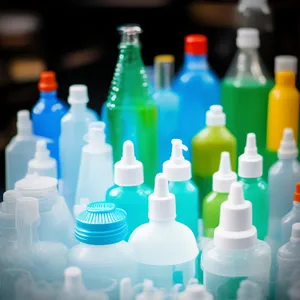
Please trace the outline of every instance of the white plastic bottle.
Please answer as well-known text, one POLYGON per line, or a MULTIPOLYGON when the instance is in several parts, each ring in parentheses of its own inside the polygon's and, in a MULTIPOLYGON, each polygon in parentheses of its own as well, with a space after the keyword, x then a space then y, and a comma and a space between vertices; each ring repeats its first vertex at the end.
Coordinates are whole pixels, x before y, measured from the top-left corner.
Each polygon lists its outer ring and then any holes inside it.
POLYGON ((215 229, 213 241, 207 244, 204 249, 202 255, 201 262, 204 273, 204 287, 213 295, 215 300, 232 299, 236 299, 237 290, 241 281, 248 279, 258 284, 266 297, 268 294, 268 285, 270 273, 271 261, 271 251, 270 247, 266 242, 258 240, 256 228, 252 224, 252 207, 251 202, 244 199, 242 184, 239 182, 234 182, 231 186, 230 193, 227 201, 223 202, 221 206, 220 221, 219 226, 215 229))
POLYGON ((162 174, 157 174, 155 181, 154 193, 149 196, 149 209, 148 214, 150 222, 140 226, 130 235, 129 242, 133 249, 134 256, 139 265, 138 281, 141 282, 145 279, 149 279, 153 281, 155 285, 160 288, 171 288, 174 284, 181 283, 187 284, 188 280, 195 276, 195 261, 199 253, 196 240, 194 234, 187 226, 175 221, 176 215, 176 207, 174 194, 169 193, 167 178, 162 174))
POLYGON ((28 174, 32 174, 36 173, 37 175, 50 177, 57 178, 57 163, 55 159, 50 157, 50 152, 47 148, 47 142, 45 139, 41 139, 36 142, 36 149, 34 158, 29 161, 28 164, 28 174))
POLYGON ((292 231, 290 241, 279 248, 277 255, 277 264, 278 268, 277 272, 276 289, 276 299, 281 300, 288 299, 288 292, 294 283, 294 275, 297 270, 300 270, 300 223, 295 223, 292 227, 292 231))
POLYGON ((105 199, 107 189, 113 185, 113 170, 112 147, 105 142, 105 135, 104 131, 105 127, 105 123, 101 122, 91 122, 89 126, 87 137, 88 144, 82 148, 79 176, 77 185, 76 200, 76 204, 79 205, 81 198, 88 198, 91 202, 98 201, 104 201, 105 199))

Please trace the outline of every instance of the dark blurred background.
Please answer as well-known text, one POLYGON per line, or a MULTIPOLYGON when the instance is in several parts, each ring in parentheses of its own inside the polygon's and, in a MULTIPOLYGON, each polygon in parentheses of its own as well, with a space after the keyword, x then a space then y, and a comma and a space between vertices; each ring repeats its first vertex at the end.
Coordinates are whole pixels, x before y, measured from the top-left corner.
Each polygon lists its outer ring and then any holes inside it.
MULTIPOLYGON (((84 83, 89 87, 90 106, 100 113, 101 105, 105 101, 117 58, 119 38, 116 28, 125 23, 139 23, 144 31, 141 37, 143 58, 146 65, 151 67, 155 54, 174 54, 176 58, 176 70, 181 65, 183 56, 183 39, 186 34, 193 33, 207 34, 209 42, 209 61, 219 77, 223 77, 235 52, 235 40, 236 30, 241 24, 236 15, 237 1, 139 0, 96 0, 36 2, 28 1, 0 0, 0 114, 0 187, 4 188, 4 150, 11 137, 15 135, 15 120, 16 112, 21 109, 30 109, 38 99, 37 81, 41 71, 47 69, 56 71, 59 84, 59 97, 66 100, 69 86, 76 83, 84 83)), ((291 54, 299 57, 300 37, 300 0, 270 0, 269 4, 272 12, 271 19, 271 26, 261 32, 261 54, 271 74, 272 73, 274 56, 280 54, 291 54)))

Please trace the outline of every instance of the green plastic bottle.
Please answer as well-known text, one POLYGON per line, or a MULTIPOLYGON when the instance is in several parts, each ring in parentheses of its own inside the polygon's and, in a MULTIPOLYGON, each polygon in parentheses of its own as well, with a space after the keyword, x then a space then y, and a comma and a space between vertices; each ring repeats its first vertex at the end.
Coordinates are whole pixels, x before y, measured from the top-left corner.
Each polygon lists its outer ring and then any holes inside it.
POLYGON ((231 170, 230 156, 230 152, 222 152, 220 162, 219 169, 213 176, 213 182, 212 191, 204 198, 203 203, 203 217, 204 237, 213 238, 215 228, 219 225, 220 213, 220 208, 222 203, 227 200, 230 191, 230 187, 233 182, 237 181, 237 174, 231 170))
POLYGON ((139 37, 142 29, 137 25, 126 25, 119 28, 121 35, 120 51, 107 102, 108 132, 108 137, 113 149, 113 154, 114 162, 120 161, 122 154, 122 145, 126 140, 130 140, 134 143, 136 155, 143 164, 145 177, 145 183, 150 186, 154 186, 154 179, 158 169, 158 110, 156 104, 150 95, 147 76, 141 55, 139 37))
POLYGON ((258 237, 260 240, 264 240, 267 235, 268 231, 269 206, 268 189, 267 184, 262 177, 263 173, 263 160, 262 156, 258 154, 257 150, 256 141, 256 137, 254 133, 249 133, 247 136, 245 151, 239 158, 239 162, 238 171, 239 181, 243 183, 244 196, 246 200, 250 201, 252 203, 253 217, 253 224, 256 228, 258 237))
POLYGON ((199 205, 200 210, 199 215, 202 219, 202 199, 212 190, 212 176, 219 169, 220 156, 223 151, 228 151, 230 155, 232 167, 234 171, 236 167, 236 139, 225 126, 226 122, 226 118, 221 105, 212 105, 206 115, 206 127, 195 136, 192 141, 192 159, 193 179, 197 186, 200 194, 199 205))
POLYGON ((269 93, 274 84, 265 70, 258 53, 259 43, 260 43, 258 30, 251 28, 242 28, 238 29, 237 42, 238 51, 221 85, 221 102, 227 117, 227 128, 234 134, 238 141, 237 150, 238 156, 243 153, 243 141, 245 140, 247 133, 252 132, 257 135, 257 144, 259 152, 263 153, 266 145, 266 130, 267 120, 268 98, 269 93))

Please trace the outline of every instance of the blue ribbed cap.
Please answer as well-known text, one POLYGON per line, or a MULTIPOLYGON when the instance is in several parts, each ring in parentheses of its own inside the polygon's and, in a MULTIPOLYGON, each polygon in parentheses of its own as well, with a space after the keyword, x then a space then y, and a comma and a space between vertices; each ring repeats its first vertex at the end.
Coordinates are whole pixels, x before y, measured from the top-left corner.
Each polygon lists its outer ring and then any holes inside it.
POLYGON ((127 215, 125 211, 116 207, 114 203, 97 202, 93 202, 88 205, 86 210, 78 215, 76 219, 76 223, 75 236, 77 240, 81 242, 86 244, 97 245, 107 245, 116 243, 124 240, 128 232, 128 229, 126 217, 127 215))

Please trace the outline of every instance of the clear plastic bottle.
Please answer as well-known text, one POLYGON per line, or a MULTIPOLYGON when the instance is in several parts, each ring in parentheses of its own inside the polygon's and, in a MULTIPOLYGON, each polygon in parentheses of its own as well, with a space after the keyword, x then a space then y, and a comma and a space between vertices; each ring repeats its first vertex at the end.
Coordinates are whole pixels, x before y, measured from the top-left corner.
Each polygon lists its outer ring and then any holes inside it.
POLYGON ((106 196, 107 189, 113 185, 113 168, 112 147, 105 142, 105 137, 104 130, 106 125, 102 122, 93 122, 89 124, 89 127, 86 139, 89 143, 83 147, 82 150, 79 174, 77 186, 76 199, 76 205, 80 205, 80 198, 88 198, 90 202, 99 201, 104 201, 106 196))
POLYGON ((149 196, 149 209, 148 214, 149 218, 149 222, 137 228, 131 235, 129 239, 129 243, 133 250, 134 257, 137 261, 139 270, 138 281, 141 282, 145 279, 153 280, 154 284, 160 288, 170 288, 176 283, 187 284, 189 279, 194 278, 196 269, 195 266, 195 261, 199 253, 198 247, 195 237, 192 232, 187 226, 175 221, 176 213, 176 206, 174 194, 169 193, 168 182, 165 176, 161 173, 156 176, 155 183, 154 193, 149 196))
POLYGON ((69 96, 68 101, 71 106, 69 112, 61 119, 61 133, 59 142, 60 150, 61 168, 62 190, 63 196, 64 196, 70 210, 73 211, 73 207, 75 203, 76 191, 80 165, 80 161, 82 149, 85 144, 84 136, 88 131, 89 122, 90 123, 97 120, 92 119, 90 114, 87 114, 87 103, 89 102, 86 85, 72 85, 69 89, 69 96))
POLYGON ((264 297, 267 297, 269 288, 269 281, 271 262, 271 251, 270 247, 266 242, 258 240, 256 228, 252 224, 252 205, 250 201, 244 200, 242 184, 238 182, 232 183, 228 201, 223 202, 221 206, 220 221, 219 226, 215 229, 213 241, 207 244, 204 249, 202 254, 201 263, 204 273, 204 287, 213 295, 215 300, 230 299, 236 299, 237 291, 242 280, 249 279, 258 284, 263 293, 264 297))

